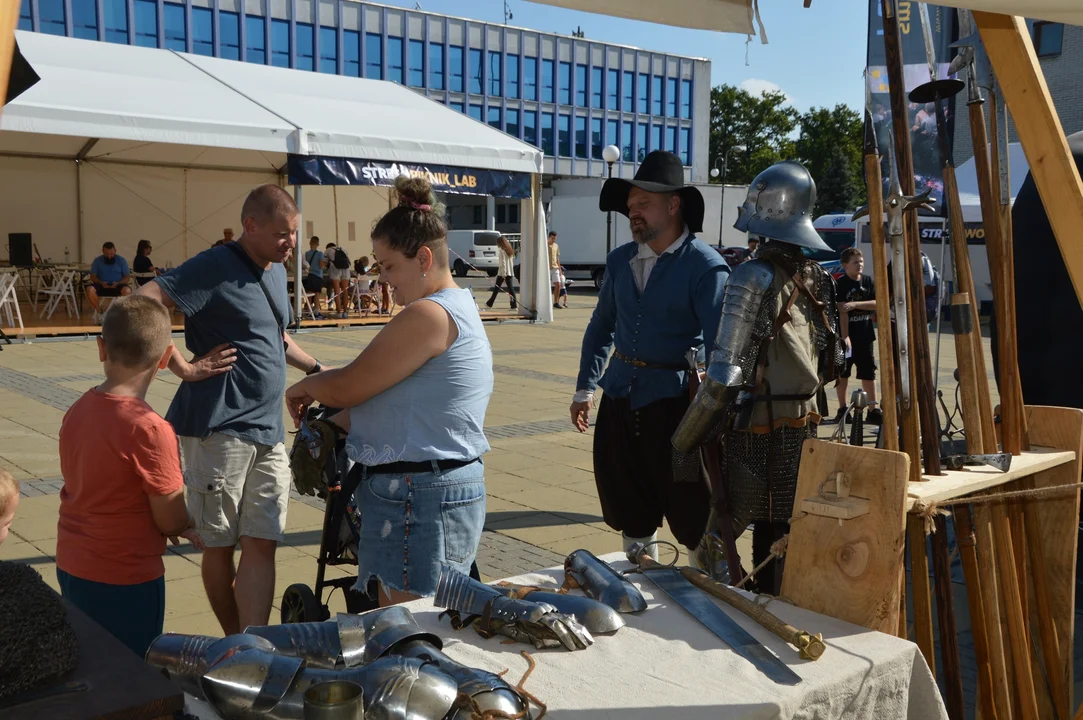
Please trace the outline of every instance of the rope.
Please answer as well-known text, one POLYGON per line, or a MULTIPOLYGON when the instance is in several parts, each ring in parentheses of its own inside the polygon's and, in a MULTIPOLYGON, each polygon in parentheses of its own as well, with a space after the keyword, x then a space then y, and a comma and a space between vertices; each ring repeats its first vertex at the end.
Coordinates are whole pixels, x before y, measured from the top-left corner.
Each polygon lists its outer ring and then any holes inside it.
POLYGON ((924 501, 918 500, 914 504, 910 512, 919 516, 923 522, 925 534, 928 535, 935 533, 935 518, 938 516, 950 516, 949 512, 941 508, 935 503, 928 503, 924 501))
POLYGON ((788 534, 771 544, 769 556, 749 573, 740 581, 732 586, 736 588, 741 588, 751 578, 753 578, 771 562, 776 558, 783 558, 787 552, 788 546, 788 534))
POLYGON ((935 532, 934 520, 937 515, 950 516, 949 512, 942 508, 960 505, 972 505, 987 504, 1012 499, 1026 499, 1040 498, 1059 494, 1083 488, 1083 481, 1071 484, 1060 485, 1041 488, 1007 491, 963 498, 952 499, 936 502, 928 502, 921 500, 917 500, 909 512, 920 516, 924 521, 926 535, 935 532))
MULTIPOLYGON (((510 714, 496 709, 482 710, 472 696, 460 692, 452 709, 471 707, 471 720, 517 720, 528 717, 530 712, 529 703, 532 702, 540 708, 540 712, 534 720, 540 720, 547 714, 547 706, 531 693, 525 689, 524 685, 536 667, 536 662, 528 652, 520 650, 520 654, 528 661, 528 667, 520 680, 514 687, 528 702, 527 708, 517 714, 510 714)), ((497 675, 502 676, 509 671, 506 669, 497 675)))

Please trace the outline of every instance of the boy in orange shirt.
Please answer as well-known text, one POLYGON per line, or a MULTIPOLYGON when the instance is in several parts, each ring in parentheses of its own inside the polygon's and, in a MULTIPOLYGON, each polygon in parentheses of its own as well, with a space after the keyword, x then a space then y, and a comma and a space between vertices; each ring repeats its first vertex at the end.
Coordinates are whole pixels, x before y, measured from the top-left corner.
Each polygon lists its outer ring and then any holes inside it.
POLYGON ((0 545, 6 540, 20 500, 18 481, 7 471, 0 467, 0 545))
POLYGON ((170 316, 164 305, 151 298, 134 295, 116 299, 105 315, 97 347, 107 380, 82 396, 65 414, 59 436, 61 470, 64 478, 59 515, 56 556, 58 581, 63 595, 141 657, 163 629, 165 600, 164 555, 167 536, 176 545, 182 535, 202 550, 202 542, 194 530, 186 508, 177 438, 171 425, 145 402, 146 393, 157 372, 166 367, 172 353, 170 316))

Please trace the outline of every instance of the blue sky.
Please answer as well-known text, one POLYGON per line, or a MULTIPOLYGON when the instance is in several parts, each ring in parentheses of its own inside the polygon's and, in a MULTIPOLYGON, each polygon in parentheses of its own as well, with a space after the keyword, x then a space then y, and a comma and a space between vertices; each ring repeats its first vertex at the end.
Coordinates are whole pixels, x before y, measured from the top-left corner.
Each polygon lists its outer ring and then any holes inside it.
MULTIPOLYGON (((508 24, 532 29, 569 34, 581 26, 586 38, 635 46, 646 49, 707 58, 712 61, 712 86, 726 83, 759 92, 765 89, 782 89, 798 110, 844 103, 858 110, 864 103, 862 76, 865 61, 868 8, 867 0, 813 0, 811 8, 803 9, 801 0, 761 0, 760 7, 769 42, 763 46, 757 38, 748 47, 747 67, 745 36, 682 29, 572 11, 522 0, 507 0, 515 17, 508 24)), ((423 10, 498 23, 503 21, 503 0, 419 0, 423 10)), ((382 0, 385 4, 413 8, 415 0, 382 0)))

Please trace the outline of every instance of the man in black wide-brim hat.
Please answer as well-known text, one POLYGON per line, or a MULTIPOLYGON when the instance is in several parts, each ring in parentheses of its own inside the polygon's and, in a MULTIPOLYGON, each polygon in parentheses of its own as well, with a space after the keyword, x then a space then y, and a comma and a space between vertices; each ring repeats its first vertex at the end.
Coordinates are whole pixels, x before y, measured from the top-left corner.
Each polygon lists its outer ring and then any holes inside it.
POLYGON ((623 534, 625 546, 653 541, 664 517, 676 539, 690 551, 697 547, 706 528, 711 500, 705 483, 674 483, 670 438, 690 404, 686 352, 697 347, 700 361, 705 360, 704 346, 713 344, 729 269, 718 252, 694 236, 703 229, 704 201, 698 189, 685 185, 681 160, 671 152, 655 151, 646 156, 633 180, 610 179, 603 185, 599 206, 602 212, 616 211, 628 217, 634 241, 609 253, 598 303, 584 336, 576 393, 571 408, 571 419, 579 431, 587 430, 595 389, 604 390, 598 413, 593 446, 595 477, 605 523, 623 534))

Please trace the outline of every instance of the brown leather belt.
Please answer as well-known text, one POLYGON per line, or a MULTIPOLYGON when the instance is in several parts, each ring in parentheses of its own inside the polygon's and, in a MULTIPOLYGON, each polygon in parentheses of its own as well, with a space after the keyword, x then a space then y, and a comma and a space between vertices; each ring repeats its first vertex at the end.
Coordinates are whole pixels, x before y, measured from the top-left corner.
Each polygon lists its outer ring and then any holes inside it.
POLYGON ((674 364, 651 363, 626 356, 618 351, 614 351, 613 358, 637 368, 673 371, 689 371, 688 363, 674 364))

